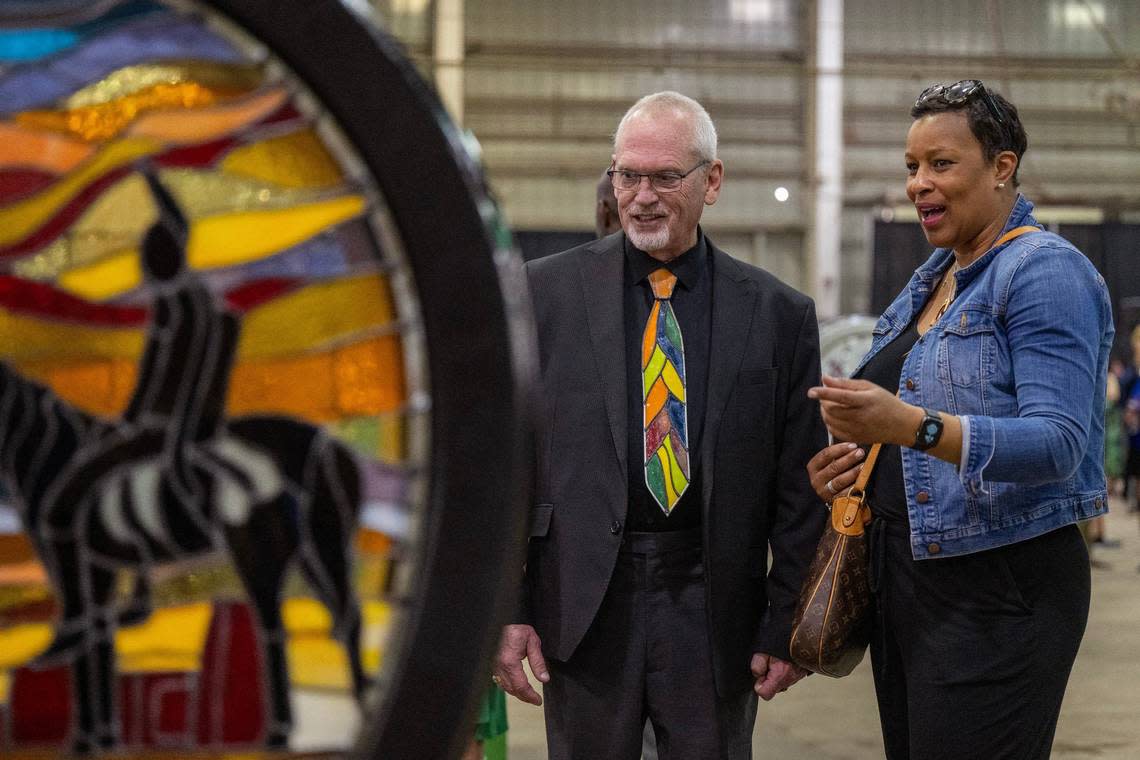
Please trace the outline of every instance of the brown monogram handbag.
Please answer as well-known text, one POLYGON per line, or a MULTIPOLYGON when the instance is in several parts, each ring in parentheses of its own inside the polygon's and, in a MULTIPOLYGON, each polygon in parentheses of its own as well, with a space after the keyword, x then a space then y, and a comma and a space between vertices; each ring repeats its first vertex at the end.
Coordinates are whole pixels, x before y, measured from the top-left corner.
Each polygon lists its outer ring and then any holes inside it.
POLYGON ((793 624, 790 646, 792 661, 810 671, 834 677, 847 676, 863 658, 870 638, 872 596, 869 583, 868 550, 864 528, 871 518, 869 505, 865 503, 865 488, 875 464, 881 444, 874 444, 869 451, 866 462, 856 481, 847 492, 835 498, 831 506, 831 519, 821 538, 801 592, 793 624))

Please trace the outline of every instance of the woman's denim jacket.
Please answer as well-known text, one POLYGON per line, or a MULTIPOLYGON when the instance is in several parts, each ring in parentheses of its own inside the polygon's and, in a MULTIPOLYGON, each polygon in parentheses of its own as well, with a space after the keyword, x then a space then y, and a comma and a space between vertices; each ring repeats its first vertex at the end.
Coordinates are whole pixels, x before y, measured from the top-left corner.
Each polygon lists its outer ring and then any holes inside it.
MULTIPOLYGON (((1071 243, 1052 233, 1037 230, 990 251, 955 275, 958 295, 938 322, 917 342, 904 362, 899 387, 900 398, 911 404, 960 416, 963 427, 963 450, 959 467, 908 447, 901 448, 912 552, 916 559, 960 555, 1021 541, 1108 511, 1103 465, 1104 431, 1103 415, 1108 355, 1114 334, 1109 295, 1103 277, 1071 243)), ((922 309, 953 256, 949 249, 936 249, 876 324, 872 346, 859 368, 902 331, 922 309)), ((1003 231, 1024 225, 1037 225, 1030 202, 1019 196, 1003 231)))

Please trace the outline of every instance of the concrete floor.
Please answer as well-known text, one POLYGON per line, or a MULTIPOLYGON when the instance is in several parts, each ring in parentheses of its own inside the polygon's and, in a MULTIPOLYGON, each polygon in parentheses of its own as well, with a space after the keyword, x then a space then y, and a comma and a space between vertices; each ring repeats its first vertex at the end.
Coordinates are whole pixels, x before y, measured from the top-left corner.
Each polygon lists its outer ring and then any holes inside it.
MULTIPOLYGON (((1052 757, 1058 760, 1133 760, 1140 757, 1140 538, 1137 515, 1128 513, 1120 499, 1114 499, 1107 524, 1108 537, 1122 542, 1119 548, 1094 550, 1093 591, 1089 623, 1063 705, 1052 757)), ((813 675, 770 703, 761 703, 753 743, 755 757, 788 760, 867 760, 884 757, 869 665, 865 660, 850 677, 835 680, 813 675)), ((508 744, 510 760, 538 760, 546 757, 542 710, 510 699, 508 744)))

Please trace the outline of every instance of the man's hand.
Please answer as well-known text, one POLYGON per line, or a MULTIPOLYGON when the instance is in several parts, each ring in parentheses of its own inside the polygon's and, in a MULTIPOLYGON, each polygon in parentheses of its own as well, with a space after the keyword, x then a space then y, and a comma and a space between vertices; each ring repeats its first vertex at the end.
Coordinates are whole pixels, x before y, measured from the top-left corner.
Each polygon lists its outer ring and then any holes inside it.
POLYGON ((755 653, 751 660, 751 671, 756 678, 754 689, 763 700, 769 701, 779 693, 784 691, 803 678, 811 673, 794 664, 764 653, 755 653))
POLYGON ((542 699, 538 692, 531 686, 522 666, 522 660, 526 659, 534 676, 543 683, 547 683, 550 678, 545 661, 541 652, 541 640, 531 625, 506 625, 503 629, 498 653, 493 666, 494 679, 504 691, 522 701, 535 705, 542 705, 542 699))

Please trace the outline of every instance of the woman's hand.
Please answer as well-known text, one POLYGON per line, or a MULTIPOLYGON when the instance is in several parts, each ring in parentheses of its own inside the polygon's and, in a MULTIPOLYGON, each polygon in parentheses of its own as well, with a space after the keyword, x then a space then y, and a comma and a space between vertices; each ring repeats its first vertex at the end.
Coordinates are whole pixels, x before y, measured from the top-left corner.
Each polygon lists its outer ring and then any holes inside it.
POLYGON ((823 502, 830 503, 834 497, 848 489, 856 480, 865 455, 863 450, 854 443, 837 443, 822 449, 808 462, 807 469, 812 487, 823 502))
POLYGON ((910 444, 923 415, 922 410, 904 402, 876 384, 869 381, 823 376, 823 386, 810 388, 807 396, 820 401, 823 419, 834 439, 864 443, 893 443, 903 445, 910 444))

